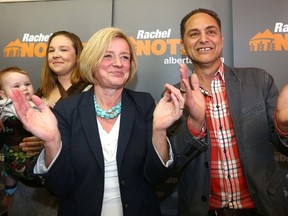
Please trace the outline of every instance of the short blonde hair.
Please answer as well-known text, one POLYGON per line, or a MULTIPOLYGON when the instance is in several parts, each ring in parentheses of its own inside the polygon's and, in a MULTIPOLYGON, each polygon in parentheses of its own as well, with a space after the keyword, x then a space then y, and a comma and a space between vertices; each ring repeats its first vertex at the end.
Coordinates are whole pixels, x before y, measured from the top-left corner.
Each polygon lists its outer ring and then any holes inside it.
POLYGON ((80 58, 80 71, 82 79, 87 82, 97 84, 97 79, 94 75, 94 71, 98 69, 99 65, 103 58, 106 52, 111 41, 116 38, 120 38, 124 39, 127 43, 129 47, 130 55, 130 73, 126 84, 133 79, 136 73, 137 69, 137 64, 136 53, 133 45, 129 38, 121 29, 113 27, 108 27, 102 29, 98 31, 89 39, 82 52, 80 58))

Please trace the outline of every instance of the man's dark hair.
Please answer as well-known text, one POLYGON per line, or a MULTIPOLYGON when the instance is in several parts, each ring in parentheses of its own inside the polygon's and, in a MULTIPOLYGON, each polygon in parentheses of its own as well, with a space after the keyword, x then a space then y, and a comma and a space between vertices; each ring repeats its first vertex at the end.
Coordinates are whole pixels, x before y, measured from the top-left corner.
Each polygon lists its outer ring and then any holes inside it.
POLYGON ((209 15, 215 19, 219 27, 220 31, 221 31, 221 21, 217 13, 211 10, 202 8, 197 8, 199 9, 196 9, 188 13, 182 20, 180 26, 181 38, 183 41, 185 30, 185 25, 188 19, 193 15, 197 13, 205 13, 209 15))

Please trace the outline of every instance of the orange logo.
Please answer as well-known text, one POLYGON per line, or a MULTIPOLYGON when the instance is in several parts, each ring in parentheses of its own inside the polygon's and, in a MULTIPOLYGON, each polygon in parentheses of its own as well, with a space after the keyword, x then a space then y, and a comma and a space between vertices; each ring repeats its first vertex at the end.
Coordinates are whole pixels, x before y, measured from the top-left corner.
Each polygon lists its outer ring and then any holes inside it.
MULTIPOLYGON (((164 39, 150 40, 136 40, 132 37, 130 37, 131 41, 136 47, 136 51, 138 56, 144 55, 148 56, 153 54, 154 55, 162 55, 168 51, 172 56, 177 54, 178 47, 180 44, 180 39, 170 39, 162 40, 164 39)), ((24 43, 17 39, 15 41, 11 41, 4 49, 4 57, 10 58, 17 57, 38 57, 40 58, 45 56, 46 49, 47 45, 45 42, 35 43, 36 42, 28 43, 24 43)), ((83 43, 84 46, 87 43, 83 43)))
POLYGON ((260 32, 256 34, 253 38, 251 38, 249 42, 250 50, 251 52, 274 51, 287 51, 288 49, 288 34, 282 34, 277 32, 273 34, 269 29, 267 29, 262 33, 260 32))
POLYGON ((9 43, 4 49, 4 57, 44 57, 45 55, 47 44, 43 42, 41 43, 23 43, 18 39, 16 39, 16 40, 9 43))
POLYGON ((142 55, 146 56, 155 55, 159 56, 164 54, 167 52, 172 55, 176 55, 180 45, 180 39, 157 39, 153 40, 149 39, 143 40, 138 40, 131 36, 130 38, 131 42, 135 45, 136 48, 136 52, 137 56, 142 56, 142 55))
MULTIPOLYGON (((166 54, 174 56, 180 52, 181 54, 185 54, 181 48, 180 39, 176 38, 170 38, 171 29, 160 31, 158 28, 154 31, 148 32, 150 31, 139 30, 136 38, 130 35, 131 42, 135 45, 136 51, 136 56, 149 56, 153 55, 160 56, 166 54)), ((50 35, 46 35, 42 33, 35 35, 28 33, 24 33, 22 40, 18 38, 14 41, 11 41, 4 49, 4 57, 7 58, 27 58, 25 57, 31 58, 36 57, 40 58, 45 57, 46 50, 47 46, 47 42, 50 35)), ((83 43, 84 46, 87 43, 83 43)))
POLYGON ((136 38, 135 38, 131 36, 130 38, 132 43, 135 45, 136 49, 137 56, 143 56, 141 55, 148 56, 153 55, 160 56, 166 53, 168 53, 172 55, 176 55, 178 50, 178 46, 180 45, 180 40, 178 39, 171 39, 171 29, 162 30, 158 29, 154 31, 147 31, 140 29, 142 30, 138 30, 136 38))

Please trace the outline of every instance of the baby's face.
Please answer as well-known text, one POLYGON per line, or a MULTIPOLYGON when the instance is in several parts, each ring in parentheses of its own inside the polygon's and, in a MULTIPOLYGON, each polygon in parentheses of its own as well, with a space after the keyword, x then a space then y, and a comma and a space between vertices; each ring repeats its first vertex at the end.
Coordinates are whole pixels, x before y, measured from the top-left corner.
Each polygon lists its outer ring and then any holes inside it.
POLYGON ((24 74, 17 72, 9 72, 2 77, 2 89, 5 93, 6 97, 10 97, 12 90, 12 88, 19 88, 24 94, 28 100, 31 100, 32 95, 34 95, 34 89, 30 80, 28 76, 24 74))

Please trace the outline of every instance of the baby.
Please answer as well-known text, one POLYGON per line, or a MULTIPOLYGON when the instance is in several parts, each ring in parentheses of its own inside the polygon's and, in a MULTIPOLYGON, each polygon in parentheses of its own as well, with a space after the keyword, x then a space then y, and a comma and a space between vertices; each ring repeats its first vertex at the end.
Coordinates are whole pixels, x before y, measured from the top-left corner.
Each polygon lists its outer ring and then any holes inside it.
MULTIPOLYGON (((32 95, 34 95, 34 89, 31 83, 29 76, 27 72, 17 67, 10 67, 0 71, 0 95, 2 99, 0 101, 0 117, 2 125, 1 138, 1 149, 4 145, 4 163, 5 169, 4 173, 5 195, 9 197, 13 195, 17 188, 17 184, 18 180, 25 182, 33 181, 36 179, 29 172, 29 168, 36 158, 36 156, 32 157, 27 156, 25 152, 22 151, 19 145, 25 137, 30 137, 34 135, 24 129, 22 123, 18 119, 12 102, 10 96, 12 88, 17 88, 21 89, 33 106, 35 107, 31 100, 32 95)), ((5 201, 3 199, 3 205, 5 205, 5 201)), ((10 201, 6 201, 6 203, 10 201)))

